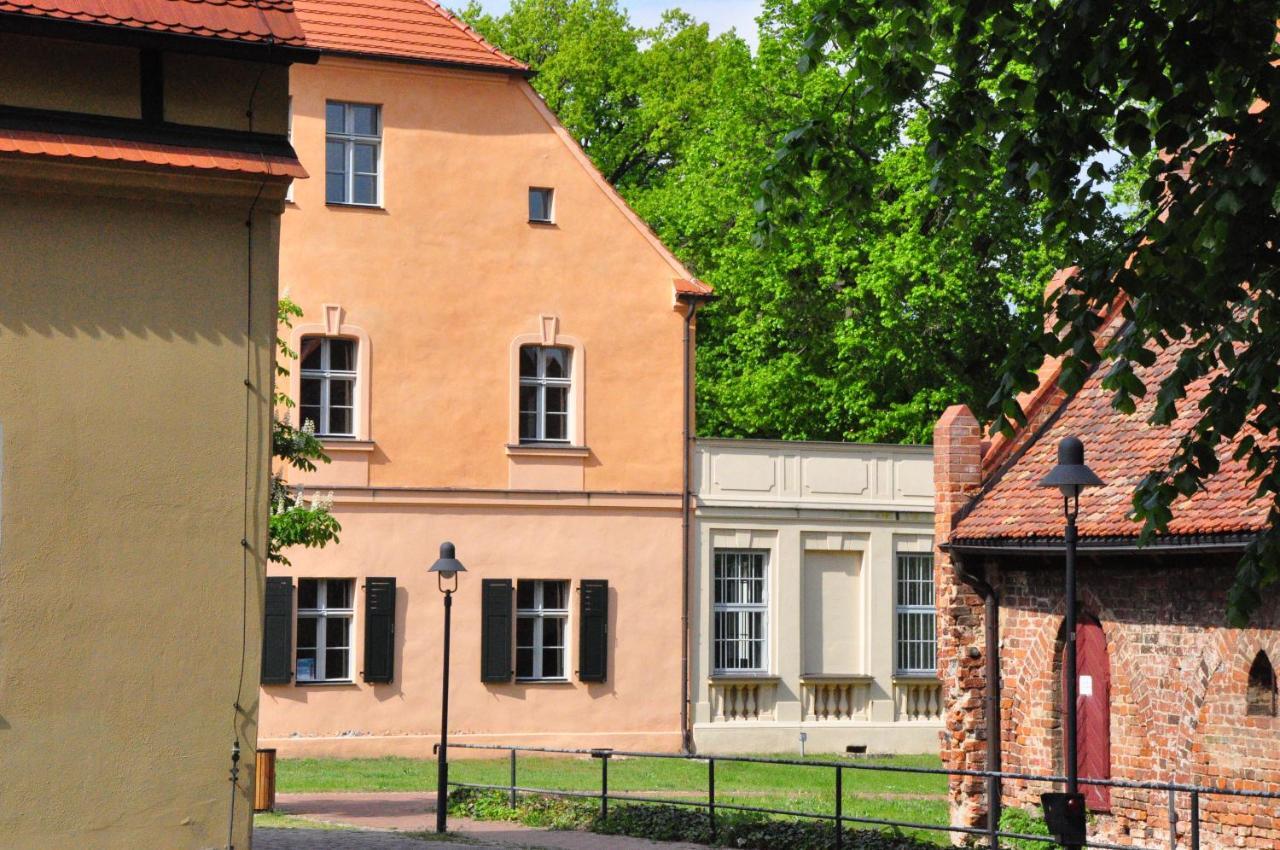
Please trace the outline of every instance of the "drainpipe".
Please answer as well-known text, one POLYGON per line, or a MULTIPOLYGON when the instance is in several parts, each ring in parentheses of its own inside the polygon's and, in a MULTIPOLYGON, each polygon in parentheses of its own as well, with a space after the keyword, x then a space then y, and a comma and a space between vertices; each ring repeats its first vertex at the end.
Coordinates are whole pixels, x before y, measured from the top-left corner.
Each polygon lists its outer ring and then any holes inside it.
POLYGON ((681 713, 682 750, 687 753, 692 752, 692 732, 690 720, 690 625, 691 539, 691 504, 692 488, 691 475, 692 467, 691 458, 693 437, 692 372, 692 328, 698 305, 698 300, 689 299, 685 315, 683 338, 683 409, 682 432, 682 601, 681 713))
MULTIPOLYGON (((1001 727, 1000 710, 1001 688, 999 657, 999 594, 984 577, 970 571, 959 553, 952 551, 950 556, 958 571, 960 579, 983 599, 984 605, 985 676, 986 682, 984 701, 986 724, 986 771, 999 773, 1002 768, 1001 727)), ((1002 800, 1002 781, 997 777, 987 777, 988 810, 987 815, 987 829, 991 848, 999 847, 998 835, 1002 800)))

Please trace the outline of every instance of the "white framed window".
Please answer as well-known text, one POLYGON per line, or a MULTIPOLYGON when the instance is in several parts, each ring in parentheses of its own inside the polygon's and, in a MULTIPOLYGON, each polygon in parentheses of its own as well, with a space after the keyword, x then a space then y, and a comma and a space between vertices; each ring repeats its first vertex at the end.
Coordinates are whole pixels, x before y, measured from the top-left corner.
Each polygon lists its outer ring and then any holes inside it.
POLYGON ((326 105, 326 203, 371 206, 378 206, 381 202, 381 124, 380 107, 376 105, 328 101, 326 105))
POLYGON ((516 679, 529 681, 546 680, 566 680, 569 581, 518 580, 516 593, 516 679))
POLYGON ((519 433, 520 443, 566 443, 570 442, 569 425, 569 414, 571 383, 571 350, 563 347, 532 345, 520 347, 519 433))
POLYGON ((302 339, 299 355, 301 363, 301 396, 299 405, 301 422, 313 422, 317 436, 330 437, 353 437, 355 433, 355 407, 357 343, 353 339, 307 336, 302 339))
POLYGON ((936 672, 936 614, 934 594, 933 557, 932 553, 898 553, 895 602, 896 636, 896 672, 907 674, 936 672))
POLYGON ((297 643, 295 666, 297 682, 312 682, 351 681, 353 619, 354 579, 304 579, 298 580, 297 643))
POLYGON ((713 672, 720 673, 768 672, 768 552, 761 550, 716 550, 714 554, 713 597, 713 672))
POLYGON ((553 223, 554 205, 554 190, 550 188, 536 187, 530 187, 528 197, 529 221, 535 223, 553 223))

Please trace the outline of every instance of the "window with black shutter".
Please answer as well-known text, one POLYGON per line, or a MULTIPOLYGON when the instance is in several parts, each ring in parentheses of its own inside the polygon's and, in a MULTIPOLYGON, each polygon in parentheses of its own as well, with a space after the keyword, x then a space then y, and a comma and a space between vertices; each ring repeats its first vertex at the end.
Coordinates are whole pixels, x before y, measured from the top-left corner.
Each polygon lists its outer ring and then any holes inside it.
POLYGON ((513 604, 513 582, 509 579, 483 579, 482 584, 482 625, 481 646, 482 666, 481 677, 483 682, 509 682, 512 676, 513 604))
POLYGON ((293 584, 289 577, 268 577, 266 581, 265 594, 261 683, 265 685, 276 684, 288 684, 292 678, 293 584))
POLYGON ((607 680, 608 638, 608 582, 604 580, 584 580, 580 582, 579 650, 579 679, 584 682, 603 682, 607 680))
POLYGON ((389 683, 393 681, 394 661, 396 581, 394 577, 380 578, 370 577, 365 580, 364 643, 364 681, 370 683, 389 683))

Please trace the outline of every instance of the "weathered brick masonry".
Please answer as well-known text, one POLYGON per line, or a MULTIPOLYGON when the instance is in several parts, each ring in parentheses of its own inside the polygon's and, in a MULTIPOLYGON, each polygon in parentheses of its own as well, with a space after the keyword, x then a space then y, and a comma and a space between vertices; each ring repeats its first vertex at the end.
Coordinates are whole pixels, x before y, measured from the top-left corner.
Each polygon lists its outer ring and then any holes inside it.
MULTIPOLYGON (((1080 557, 1078 583, 1081 614, 1098 619, 1105 637, 1111 677, 1110 712, 1111 776, 1116 779, 1174 781, 1194 785, 1280 792, 1280 718, 1248 714, 1249 671, 1259 651, 1280 660, 1280 599, 1275 593, 1247 629, 1231 629, 1225 623, 1226 599, 1239 551, 1210 552, 1192 542, 1163 546, 1158 553, 1118 544, 1104 547, 1095 542, 1080 557)), ((963 547, 937 557, 938 663, 945 703, 944 763, 953 770, 986 768, 984 603, 961 579, 956 561, 991 584, 998 597, 1001 753, 1003 771, 1059 775, 1064 772, 1061 706, 1063 594, 1063 565, 1059 553, 1031 548, 963 547)), ((973 496, 985 485, 984 499, 991 499, 992 474, 983 475, 979 425, 965 408, 951 408, 939 422, 935 434, 938 540, 946 542, 974 507, 973 496)), ((1207 796, 1201 798, 1201 847, 1280 848, 1280 802, 1207 796)), ((1096 814, 1090 834, 1118 844, 1169 847, 1168 797, 1160 791, 1112 789, 1110 813, 1096 814)), ((983 827, 987 794, 981 780, 952 781, 952 823, 983 827)), ((1046 784, 1005 781, 1002 804, 1034 809, 1046 784)), ((1186 846, 1190 801, 1185 793, 1178 798, 1178 846, 1186 846)), ((1101 512, 1100 489, 1083 495, 1080 518, 1101 512)))

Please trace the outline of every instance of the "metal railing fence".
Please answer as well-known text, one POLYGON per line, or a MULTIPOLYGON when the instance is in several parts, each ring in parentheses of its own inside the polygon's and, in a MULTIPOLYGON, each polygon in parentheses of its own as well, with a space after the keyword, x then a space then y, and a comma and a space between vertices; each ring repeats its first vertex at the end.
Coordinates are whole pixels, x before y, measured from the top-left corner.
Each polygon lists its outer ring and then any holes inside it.
MULTIPOLYGON (((449 743, 450 749, 502 751, 509 753, 509 784, 492 784, 449 781, 449 787, 508 792, 510 805, 515 808, 520 793, 597 800, 602 818, 608 816, 609 801, 677 806, 707 811, 713 844, 717 839, 717 812, 727 811, 770 815, 831 823, 835 850, 844 850, 844 825, 886 827, 964 835, 986 840, 986 846, 997 848, 1001 839, 1020 839, 1056 845, 1052 837, 1001 830, 996 822, 984 827, 933 824, 853 815, 844 813, 844 772, 857 771, 961 777, 984 780, 989 801, 999 794, 1004 780, 1062 785, 1067 777, 1011 772, 959 770, 828 760, 771 758, 759 756, 645 752, 602 748, 580 749, 491 744, 449 743), (834 771, 832 814, 755 806, 716 800, 716 765, 733 763, 775 765, 834 771), (609 764, 612 758, 677 760, 706 763, 705 800, 643 796, 609 790, 609 764), (600 791, 579 791, 518 785, 518 752, 549 755, 586 756, 600 761, 600 791)), ((1084 846, 1104 850, 1201 850, 1202 798, 1217 797, 1271 800, 1277 802, 1272 816, 1280 819, 1280 792, 1201 786, 1172 782, 1081 778, 1079 784, 1167 793, 1168 797, 1168 843, 1163 845, 1115 844, 1090 838, 1084 846), (1187 828, 1180 842, 1178 826, 1181 820, 1180 796, 1186 798, 1187 828)))

